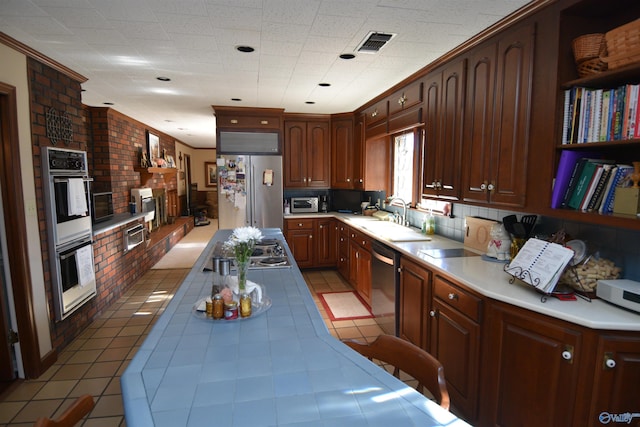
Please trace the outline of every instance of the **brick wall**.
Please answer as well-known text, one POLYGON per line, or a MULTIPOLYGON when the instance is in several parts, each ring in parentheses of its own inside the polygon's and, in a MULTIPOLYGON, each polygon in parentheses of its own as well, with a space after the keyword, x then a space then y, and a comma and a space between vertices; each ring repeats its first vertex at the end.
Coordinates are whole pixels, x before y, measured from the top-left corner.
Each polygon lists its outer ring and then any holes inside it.
MULTIPOLYGON (((60 351, 87 327, 89 323, 112 304, 193 227, 192 221, 149 247, 143 244, 124 254, 123 249, 123 230, 135 224, 116 228, 95 236, 94 253, 96 268, 97 296, 63 321, 54 322, 53 295, 50 269, 45 205, 43 194, 42 160, 40 154, 41 147, 54 145, 46 133, 46 114, 53 107, 59 114, 66 113, 71 119, 73 126, 73 142, 67 145, 63 142, 54 144, 58 147, 87 151, 90 175, 94 178, 94 191, 114 191, 114 209, 116 213, 127 212, 131 188, 142 186, 139 172, 135 170, 138 166, 139 151, 146 148, 146 131, 148 127, 110 108, 84 107, 81 102, 81 84, 69 77, 32 59, 28 59, 28 75, 30 87, 33 157, 40 237, 42 244, 42 263, 49 310, 51 336, 54 349, 60 351)), ((177 189, 177 180, 175 174, 166 180, 161 175, 154 175, 145 185, 154 188, 177 189)), ((160 147, 175 157, 174 138, 155 131, 160 137, 160 147)))

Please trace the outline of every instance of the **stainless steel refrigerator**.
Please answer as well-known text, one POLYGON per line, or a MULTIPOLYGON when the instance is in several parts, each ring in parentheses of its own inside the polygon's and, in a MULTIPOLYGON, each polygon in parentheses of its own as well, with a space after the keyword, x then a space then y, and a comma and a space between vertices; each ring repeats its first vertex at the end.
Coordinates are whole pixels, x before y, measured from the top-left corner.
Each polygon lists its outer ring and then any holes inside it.
POLYGON ((283 228, 283 197, 282 156, 268 155, 223 154, 217 157, 219 229, 230 229, 246 226, 252 226, 260 228, 283 228))

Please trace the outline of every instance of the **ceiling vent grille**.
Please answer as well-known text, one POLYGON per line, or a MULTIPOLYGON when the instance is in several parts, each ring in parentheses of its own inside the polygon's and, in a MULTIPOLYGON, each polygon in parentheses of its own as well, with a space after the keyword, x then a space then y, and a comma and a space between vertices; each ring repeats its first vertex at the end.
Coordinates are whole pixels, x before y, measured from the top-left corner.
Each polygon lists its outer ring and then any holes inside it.
POLYGON ((396 34, 390 33, 370 32, 364 39, 356 49, 356 51, 363 53, 369 53, 371 54, 379 52, 396 34))

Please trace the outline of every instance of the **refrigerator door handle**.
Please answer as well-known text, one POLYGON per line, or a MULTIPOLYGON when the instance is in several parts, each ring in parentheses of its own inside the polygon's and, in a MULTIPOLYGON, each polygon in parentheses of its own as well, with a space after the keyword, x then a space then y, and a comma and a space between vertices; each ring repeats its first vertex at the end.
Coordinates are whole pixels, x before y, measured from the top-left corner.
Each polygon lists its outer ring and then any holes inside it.
POLYGON ((256 193, 257 189, 256 182, 256 169, 254 164, 251 164, 251 187, 252 187, 250 195, 251 197, 251 209, 249 221, 249 226, 256 226, 257 224, 256 215, 257 217, 257 208, 256 193))

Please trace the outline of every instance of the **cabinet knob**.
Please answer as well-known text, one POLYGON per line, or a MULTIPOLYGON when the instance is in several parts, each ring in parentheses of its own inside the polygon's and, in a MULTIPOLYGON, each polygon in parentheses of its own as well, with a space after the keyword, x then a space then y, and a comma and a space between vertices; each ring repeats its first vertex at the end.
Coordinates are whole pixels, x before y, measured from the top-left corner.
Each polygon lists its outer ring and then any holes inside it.
POLYGON ((431 310, 430 312, 429 310, 429 315, 430 317, 434 317, 436 316, 436 312, 435 310, 431 310))
POLYGON ((299 228, 300 227, 303 227, 303 224, 302 223, 298 223, 299 228))
POLYGON ((361 179, 363 178, 359 179, 359 183, 363 183, 363 179, 361 179))
POLYGON ((378 111, 377 109, 371 113, 371 117, 374 118, 378 115, 378 111))
POLYGON ((260 124, 264 125, 268 125, 269 123, 269 121, 267 120, 262 120, 261 119, 260 124))
POLYGON ((493 191, 495 188, 494 184, 490 183, 489 185, 488 183, 487 190, 489 191, 493 191))
POLYGON ((611 352, 605 352, 604 357, 604 364, 603 368, 606 369, 611 369, 615 368, 616 364, 616 362, 614 358, 613 357, 613 353, 611 352))
POLYGON ((449 293, 448 295, 448 299, 451 300, 458 300, 458 298, 459 298, 457 294, 453 293, 449 293))
POLYGON ((307 182, 309 182, 309 184, 312 180, 310 176, 308 179, 307 177, 307 182))
POLYGON ((349 178, 346 179, 347 182, 351 182, 351 179, 349 178))
POLYGON ((366 241, 363 240, 362 242, 362 246, 366 246, 366 241))
POLYGON ((238 124, 238 120, 236 119, 231 119, 230 122, 232 124, 238 124))
POLYGON ((485 191, 487 188, 487 184, 488 183, 484 182, 480 185, 480 189, 483 191, 485 191))
POLYGON ((320 224, 322 225, 319 225, 320 230, 321 229, 324 228, 324 225, 320 224))
POLYGON ((574 348, 570 345, 564 345, 564 350, 561 355, 564 360, 571 364, 573 363, 574 348))
POLYGON ((309 239, 312 239, 313 237, 314 236, 310 234, 309 237, 309 239))

